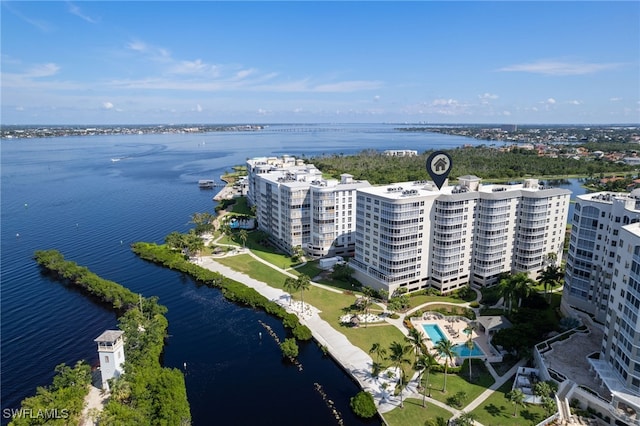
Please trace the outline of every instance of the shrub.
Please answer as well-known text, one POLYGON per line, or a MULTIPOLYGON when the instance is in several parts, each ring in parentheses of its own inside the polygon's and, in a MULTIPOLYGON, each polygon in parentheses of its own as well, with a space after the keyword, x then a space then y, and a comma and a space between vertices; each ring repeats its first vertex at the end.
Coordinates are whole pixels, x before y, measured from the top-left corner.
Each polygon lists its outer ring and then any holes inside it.
POLYGON ((376 411, 377 412, 373 397, 369 392, 361 391, 350 399, 350 405, 354 413, 360 417, 365 418, 370 418, 376 415, 376 411))
POLYGON ((280 346, 283 356, 290 359, 294 359, 298 356, 299 350, 298 346, 295 339, 291 338, 286 338, 284 342, 280 344, 280 346))

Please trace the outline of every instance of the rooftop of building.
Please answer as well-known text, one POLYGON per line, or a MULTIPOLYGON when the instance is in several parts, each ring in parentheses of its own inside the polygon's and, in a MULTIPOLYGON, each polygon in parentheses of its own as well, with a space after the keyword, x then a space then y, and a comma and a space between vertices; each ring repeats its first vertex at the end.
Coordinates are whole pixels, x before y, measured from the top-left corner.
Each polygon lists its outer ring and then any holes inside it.
POLYGON ((640 222, 636 222, 631 224, 623 226, 622 229, 626 230, 632 234, 636 237, 640 239, 640 222))
POLYGON ((616 192, 606 191, 591 193, 583 194, 576 197, 580 199, 599 202, 611 204, 614 199, 631 199, 640 200, 640 189, 635 189, 629 193, 627 192, 616 192))
POLYGON ((97 342, 114 342, 124 334, 124 332, 120 330, 106 330, 99 336, 93 341, 97 342))
POLYGON ((538 194, 543 196, 558 195, 570 195, 570 190, 555 188, 540 185, 537 179, 525 179, 523 183, 513 184, 481 184, 481 178, 469 175, 458 178, 458 184, 450 185, 448 179, 439 190, 433 181, 424 180, 396 183, 366 188, 360 191, 390 199, 401 199, 414 196, 429 197, 434 197, 450 195, 456 198, 467 198, 459 194, 468 194, 468 198, 472 198, 477 194, 483 194, 483 198, 507 198, 520 196, 524 193, 531 196, 538 194))

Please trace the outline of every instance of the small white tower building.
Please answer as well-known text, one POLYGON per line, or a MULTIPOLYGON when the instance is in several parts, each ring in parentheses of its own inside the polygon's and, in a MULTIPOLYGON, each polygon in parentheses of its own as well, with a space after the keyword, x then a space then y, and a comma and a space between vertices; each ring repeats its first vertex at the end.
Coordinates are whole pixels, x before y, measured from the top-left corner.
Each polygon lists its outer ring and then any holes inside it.
POLYGON ((119 330, 107 330, 94 340, 98 346, 98 350, 100 365, 102 384, 102 389, 109 389, 108 380, 119 376, 124 373, 123 364, 125 360, 124 349, 124 332, 119 330))

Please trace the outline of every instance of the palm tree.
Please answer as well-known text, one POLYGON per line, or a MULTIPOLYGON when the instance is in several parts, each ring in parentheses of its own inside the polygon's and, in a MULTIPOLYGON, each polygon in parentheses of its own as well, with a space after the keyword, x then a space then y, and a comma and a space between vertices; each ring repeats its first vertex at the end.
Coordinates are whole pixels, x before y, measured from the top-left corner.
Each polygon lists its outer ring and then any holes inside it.
POLYGON ((298 290, 298 281, 295 279, 291 277, 287 277, 284 282, 283 289, 289 293, 289 304, 291 307, 292 299, 292 293, 298 290))
POLYGON ((382 365, 380 362, 380 358, 384 358, 386 354, 386 350, 378 343, 374 343, 369 351, 370 354, 376 354, 376 361, 372 365, 372 376, 377 377, 378 373, 382 369, 382 365))
POLYGON ((468 357, 469 369, 469 380, 472 381, 472 361, 471 357, 474 347, 474 343, 472 339, 472 334, 476 327, 476 321, 471 321, 463 331, 465 333, 469 336, 465 344, 469 351, 468 357))
POLYGON ((242 242, 243 244, 243 248, 245 247, 247 238, 248 238, 248 234, 246 230, 245 229, 241 229, 238 234, 238 236, 242 242))
POLYGON ((456 420, 455 424, 458 426, 473 426, 476 419, 476 417, 474 414, 466 412, 462 412, 458 418, 456 420))
POLYGON ((508 399, 514 406, 514 417, 517 417, 517 408, 520 404, 520 406, 524 406, 525 395, 524 394, 520 389, 516 388, 517 389, 514 389, 506 395, 508 399))
POLYGON ((204 242, 200 236, 196 234, 192 228, 185 237, 184 242, 187 251, 189 256, 193 254, 197 255, 204 247, 204 242))
POLYGON ((395 341, 391 343, 389 350, 390 349, 389 359, 398 372, 399 378, 398 384, 400 391, 400 406, 402 409, 403 405, 402 394, 404 373, 401 366, 405 363, 409 364, 410 362, 406 357, 407 353, 411 350, 411 345, 403 345, 399 342, 395 341))
POLYGON ((520 306, 523 298, 525 298, 532 293, 532 285, 535 285, 535 281, 530 278, 526 272, 521 272, 508 276, 500 281, 500 291, 506 303, 508 300, 509 310, 510 314, 512 310, 513 300, 516 296, 519 298, 518 306, 520 306))
POLYGON ((361 307, 365 316, 365 329, 367 326, 368 320, 369 309, 372 303, 372 297, 375 291, 371 287, 363 286, 362 291, 363 295, 364 295, 361 299, 361 307))
POLYGON ((374 343, 369 351, 370 354, 375 354, 376 356, 376 361, 380 362, 380 358, 384 358, 386 354, 386 349, 383 348, 378 342, 374 343))
POLYGON ((304 274, 301 274, 297 279, 297 289, 301 291, 301 295, 302 309, 304 308, 304 303, 303 294, 304 290, 308 290, 310 287, 310 281, 311 283, 310 277, 304 274))
POLYGON ((435 359, 433 355, 427 351, 423 351, 417 359, 415 364, 415 368, 421 372, 421 373, 418 379, 418 383, 421 384, 421 377, 426 371, 427 377, 423 391, 423 407, 427 406, 426 405, 426 393, 429 386, 429 374, 432 367, 435 362, 435 359))
POLYGON ((564 272, 562 268, 556 265, 552 264, 546 267, 542 272, 539 280, 541 284, 543 284, 545 289, 545 293, 547 297, 548 302, 550 298, 550 290, 554 288, 556 285, 560 285, 562 280, 564 277, 564 272))
POLYGON ((446 387, 448 368, 449 362, 455 358, 456 354, 453 348, 453 344, 450 340, 446 339, 442 339, 436 343, 435 347, 434 347, 437 357, 444 359, 445 362, 444 367, 444 380, 443 393, 446 393, 446 387))
POLYGON ((214 215, 208 212, 202 213, 193 213, 190 223, 196 224, 195 232, 200 235, 213 229, 213 223, 215 218, 214 215))
POLYGON ((417 362, 418 357, 421 353, 426 352, 425 338, 423 333, 421 333, 417 328, 410 328, 409 331, 408 336, 405 337, 405 341, 409 342, 413 348, 415 357, 414 362, 417 362))
POLYGON ((165 244, 171 248, 174 249, 178 249, 182 250, 184 246, 184 235, 176 231, 173 231, 165 237, 165 244))
POLYGON ((507 305, 510 313, 511 312, 512 304, 512 300, 514 296, 515 292, 515 283, 511 280, 511 276, 508 276, 500 280, 499 285, 499 292, 503 299, 503 311, 507 305))

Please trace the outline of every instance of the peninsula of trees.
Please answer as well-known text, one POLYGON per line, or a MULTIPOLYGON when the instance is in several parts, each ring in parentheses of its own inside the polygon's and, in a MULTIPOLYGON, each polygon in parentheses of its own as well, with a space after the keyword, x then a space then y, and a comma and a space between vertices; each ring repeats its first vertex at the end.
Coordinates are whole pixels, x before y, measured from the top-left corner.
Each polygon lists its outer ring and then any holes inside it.
MULTIPOLYGON (((35 251, 34 259, 42 268, 64 282, 80 287, 83 291, 111 305, 120 314, 119 326, 125 333, 125 348, 126 360, 124 366, 125 374, 111 383, 111 395, 103 411, 97 415, 100 425, 190 425, 191 418, 183 374, 180 370, 161 367, 160 358, 167 333, 168 322, 165 315, 167 308, 159 304, 156 297, 144 298, 116 283, 99 277, 86 268, 64 259, 63 255, 55 250, 35 251)), ((69 418, 79 419, 90 380, 89 366, 80 362, 73 370, 63 365, 56 368, 57 373, 52 386, 44 389, 39 388, 36 396, 24 400, 21 407, 36 410, 57 407, 72 407, 68 418, 54 419, 42 419, 49 424, 69 424, 69 418)), ((32 418, 13 419, 12 424, 17 426, 34 424, 32 418)))

